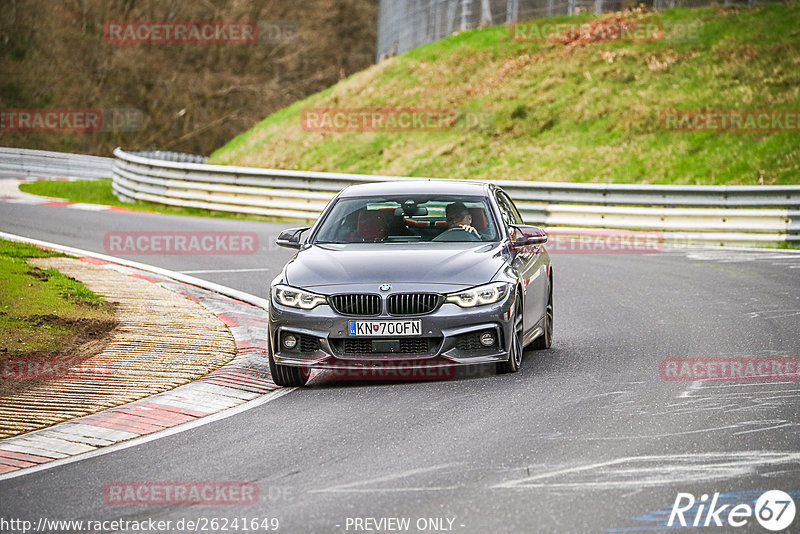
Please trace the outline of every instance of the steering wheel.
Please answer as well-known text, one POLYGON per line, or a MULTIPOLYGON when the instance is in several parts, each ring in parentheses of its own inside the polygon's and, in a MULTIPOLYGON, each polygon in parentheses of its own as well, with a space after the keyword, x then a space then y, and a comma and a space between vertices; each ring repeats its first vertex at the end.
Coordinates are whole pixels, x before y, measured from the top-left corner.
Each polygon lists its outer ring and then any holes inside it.
POLYGON ((479 236, 460 227, 454 227, 446 230, 431 240, 434 241, 450 241, 454 242, 473 241, 480 241, 481 239, 479 236))

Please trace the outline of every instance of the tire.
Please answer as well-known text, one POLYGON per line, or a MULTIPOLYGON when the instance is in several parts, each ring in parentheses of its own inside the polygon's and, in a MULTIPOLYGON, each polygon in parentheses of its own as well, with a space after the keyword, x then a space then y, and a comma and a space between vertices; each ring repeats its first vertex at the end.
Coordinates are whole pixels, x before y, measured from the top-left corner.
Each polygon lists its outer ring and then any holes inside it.
POLYGON ((548 349, 552 346, 553 330, 553 297, 552 278, 551 276, 548 300, 546 310, 543 334, 536 338, 530 345, 533 350, 544 350, 548 349))
POLYGON ((522 300, 518 292, 515 297, 514 312, 514 316, 511 322, 514 329, 512 336, 511 346, 509 352, 509 359, 505 362, 497 362, 497 374, 515 373, 520 370, 523 354, 523 347, 522 343, 524 326, 522 300))
POLYGON ((271 343, 270 343, 268 356, 269 366, 273 381, 276 385, 284 387, 301 387, 306 385, 308 380, 307 373, 304 373, 302 368, 293 366, 289 366, 278 364, 274 361, 272 353, 271 343))

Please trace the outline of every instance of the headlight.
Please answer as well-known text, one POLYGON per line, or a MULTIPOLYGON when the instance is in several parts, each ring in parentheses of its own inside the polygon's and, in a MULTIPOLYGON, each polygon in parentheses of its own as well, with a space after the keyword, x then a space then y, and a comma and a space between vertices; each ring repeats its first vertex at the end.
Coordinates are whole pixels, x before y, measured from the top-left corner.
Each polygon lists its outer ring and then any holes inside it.
POLYGON ((317 306, 326 302, 326 298, 324 296, 309 292, 299 289, 284 285, 276 285, 273 289, 273 295, 276 302, 285 306, 307 310, 313 309, 317 306))
POLYGON ((480 286, 456 293, 448 294, 446 298, 446 302, 454 303, 463 308, 467 308, 496 303, 504 298, 508 290, 508 283, 504 282, 496 282, 480 286))

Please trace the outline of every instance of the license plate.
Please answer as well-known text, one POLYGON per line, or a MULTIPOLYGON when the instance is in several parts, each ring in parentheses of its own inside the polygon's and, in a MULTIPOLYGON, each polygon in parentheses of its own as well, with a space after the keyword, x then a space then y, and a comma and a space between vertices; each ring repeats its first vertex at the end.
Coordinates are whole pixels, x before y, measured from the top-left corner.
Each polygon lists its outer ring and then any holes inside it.
POLYGON ((421 320, 403 320, 401 321, 349 321, 349 335, 366 337, 371 336, 389 336, 393 337, 404 336, 422 336, 421 320))

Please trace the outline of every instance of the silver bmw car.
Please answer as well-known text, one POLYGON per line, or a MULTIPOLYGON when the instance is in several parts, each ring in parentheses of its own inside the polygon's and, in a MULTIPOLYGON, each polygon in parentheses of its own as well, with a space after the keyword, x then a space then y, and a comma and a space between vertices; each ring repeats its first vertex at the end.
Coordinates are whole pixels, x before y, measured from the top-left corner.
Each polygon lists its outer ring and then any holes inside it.
POLYGON ((553 274, 545 244, 548 238, 542 229, 524 224, 511 198, 498 186, 473 181, 433 180, 374 183, 347 187, 329 203, 313 227, 292 228, 281 233, 276 244, 299 250, 271 284, 268 334, 269 364, 276 385, 305 386, 314 369, 338 371, 334 376, 370 379, 375 377, 414 378, 446 377, 455 366, 493 364, 501 374, 519 371, 525 346, 543 350, 551 347, 553 324, 553 274))

